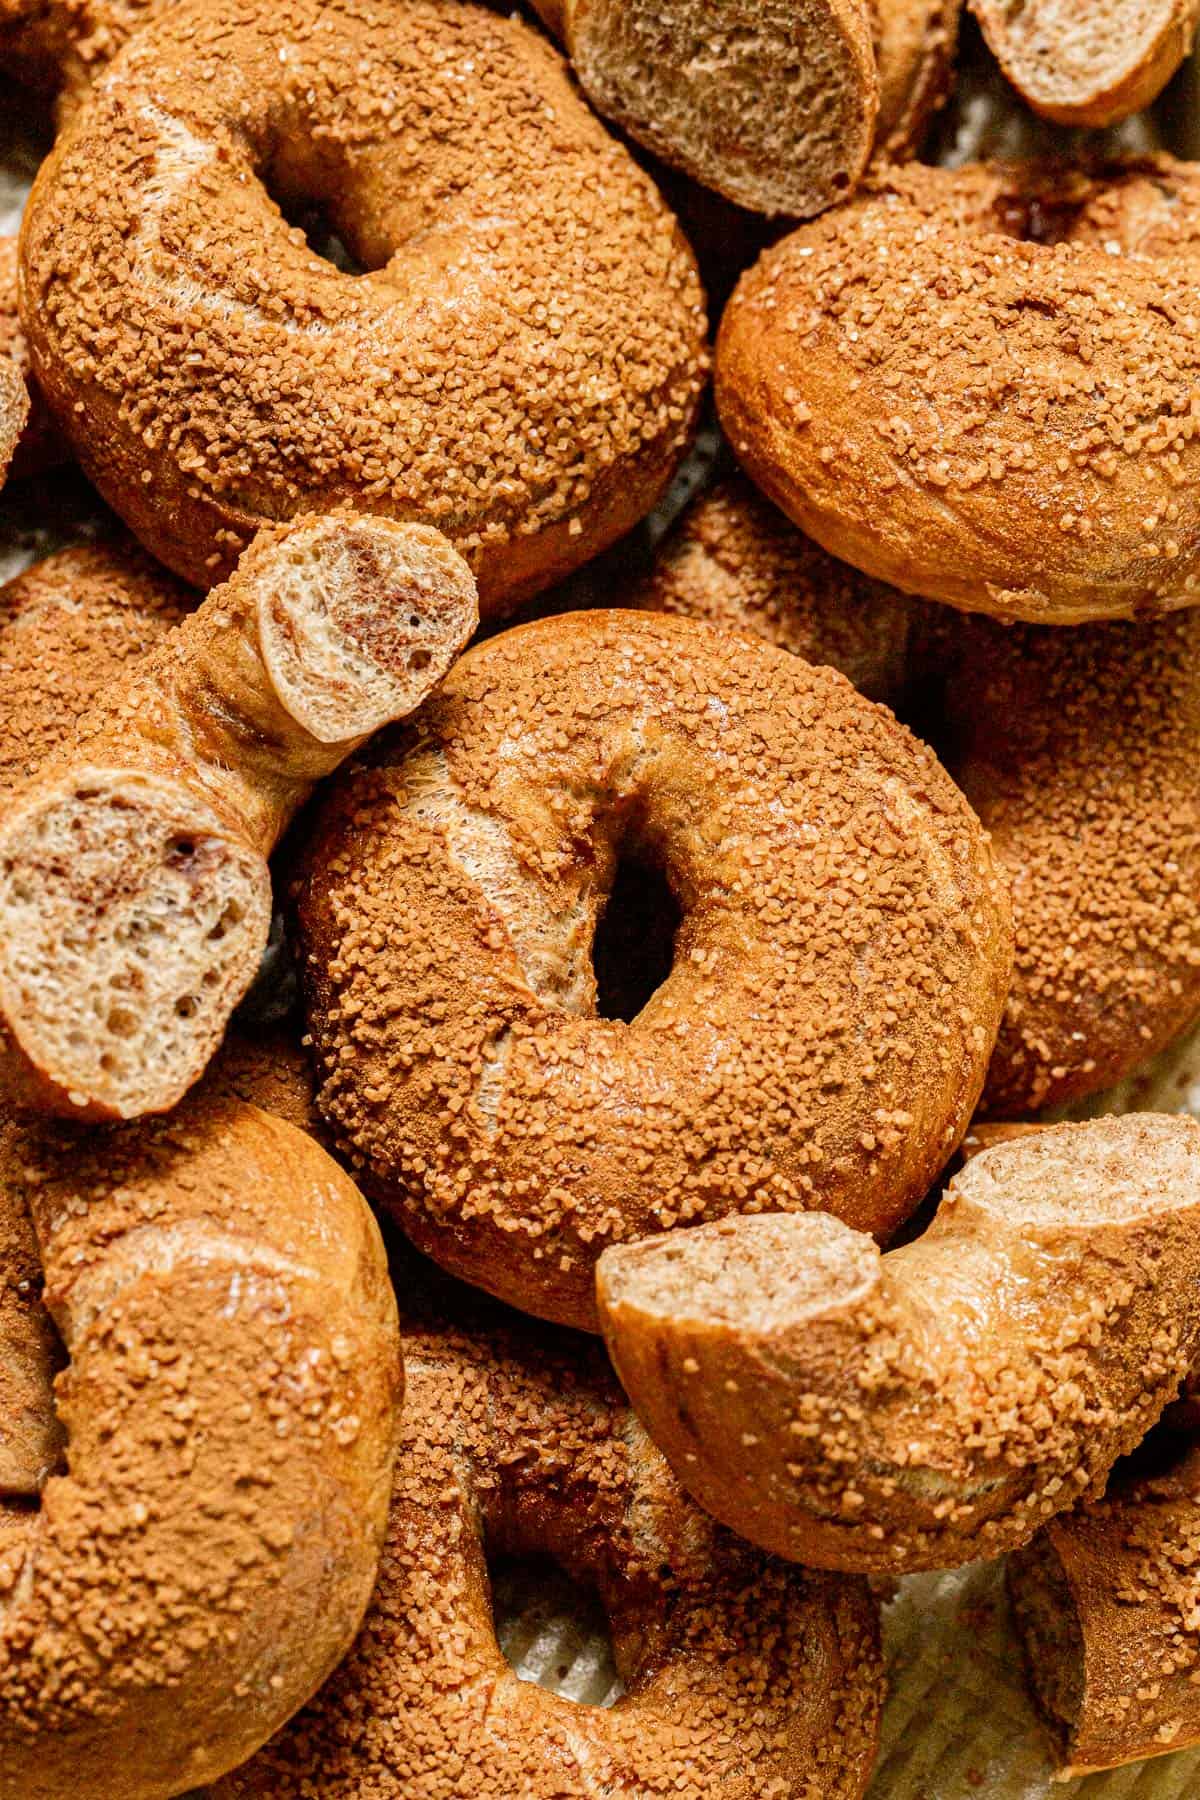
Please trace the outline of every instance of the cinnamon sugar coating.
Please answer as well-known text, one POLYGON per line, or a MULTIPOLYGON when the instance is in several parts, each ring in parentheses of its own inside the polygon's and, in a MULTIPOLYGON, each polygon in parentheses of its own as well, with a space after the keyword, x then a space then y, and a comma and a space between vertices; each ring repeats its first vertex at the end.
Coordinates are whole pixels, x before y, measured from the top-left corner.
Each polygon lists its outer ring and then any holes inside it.
POLYGON ((0 387, 11 390, 19 406, 19 394, 6 365, 13 364, 26 387, 28 412, 13 452, 12 474, 31 474, 63 461, 69 453, 31 377, 29 351, 18 313, 18 246, 16 237, 0 236, 0 387))
POLYGON ((174 0, 0 0, 0 69, 38 89, 58 95, 59 120, 67 118, 87 92, 93 79, 120 49, 131 34, 157 12, 165 10, 174 0))
POLYGON ((1064 1777, 1117 1766, 1200 1744, 1200 1452, 1190 1437, 1146 1446, 1160 1466, 1148 1473, 1131 1466, 1105 1497, 1052 1522, 1033 1544, 1008 1561, 1009 1590, 1026 1654, 1027 1671, 1064 1777))
POLYGON ((649 511, 688 441, 705 373, 705 315, 693 258, 652 183, 582 104, 555 52, 527 26, 458 0, 412 0, 400 10, 382 0, 190 0, 138 31, 40 172, 21 233, 29 339, 36 372, 91 478, 152 551, 180 573, 205 587, 223 576, 260 522, 339 504, 438 526, 473 565, 486 608, 512 604, 582 563, 649 511), (350 275, 319 258, 271 197, 319 205, 366 275, 350 275))
POLYGON ((1043 623, 1066 623, 1190 606, 1200 599, 1200 347, 1194 304, 1200 257, 1200 169, 1157 156, 1094 172, 1033 165, 979 165, 951 172, 914 166, 878 172, 859 199, 790 235, 744 277, 722 320, 717 359, 717 405, 736 451, 760 485, 827 549, 881 580, 961 608, 1043 623))
POLYGON ((400 1375, 395 1306, 377 1228, 353 1184, 310 1139, 251 1107, 209 1095, 190 1099, 167 1120, 97 1135, 66 1128, 8 1134, 0 1180, 25 1196, 37 1234, 49 1305, 71 1359, 56 1388, 67 1437, 67 1470, 48 1481, 38 1510, 8 1517, 0 1563, 0 1795, 5 1800, 61 1800, 86 1792, 123 1800, 160 1800, 214 1778, 246 1757, 309 1696, 349 1648, 370 1594, 389 1502, 400 1375))
POLYGON ((131 542, 111 541, 61 551, 32 566, 0 589, 0 787, 13 788, 49 756, 62 750, 101 694, 122 683, 134 663, 160 644, 189 613, 198 597, 174 581, 131 542))
POLYGON ((887 1254, 828 1215, 743 1217, 612 1249, 600 1260, 597 1285, 601 1319, 620 1379, 644 1423, 689 1491, 708 1511, 753 1542, 812 1566, 884 1573, 953 1566, 1015 1548, 1080 1498, 1099 1494, 1115 1461, 1135 1448, 1177 1392, 1200 1347, 1200 1125, 1187 1117, 1132 1115, 1051 1127, 975 1155, 953 1179, 927 1232, 887 1254))
POLYGON ((894 588, 875 581, 828 554, 785 520, 776 507, 743 476, 732 476, 698 496, 663 545, 651 569, 622 602, 639 609, 705 620, 713 625, 750 634, 809 662, 838 669, 867 697, 893 703, 908 679, 913 638, 923 608, 894 588))
POLYGON ((62 1350, 43 1302, 43 1275, 36 1240, 24 1198, 10 1183, 0 1183, 0 1530, 8 1498, 37 1496, 48 1476, 60 1465, 63 1449, 62 1429, 52 1404, 52 1382, 63 1361, 62 1350))
POLYGON ((9 472, 29 414, 29 396, 23 375, 14 361, 0 361, 0 486, 4 482, 9 472))
POLYGON ((1188 609, 1157 620, 1103 622, 1064 630, 994 622, 915 602, 854 571, 820 549, 740 476, 703 495, 687 512, 634 603, 708 619, 844 670, 856 683, 914 717, 990 832, 997 863, 1011 886, 1016 953, 1013 979, 983 1098, 987 1111, 1001 1118, 1064 1104, 1115 1083, 1160 1049, 1200 1011, 1200 926, 1194 901, 1200 882, 1200 812, 1194 775, 1200 758, 1200 612, 1188 609))
POLYGON ((1162 619, 1054 630, 1023 626, 1006 630, 978 618, 934 626, 928 652, 940 675, 943 757, 985 826, 1012 890, 1016 953, 1013 981, 983 1098, 984 1111, 999 1119, 1061 1105, 1116 1083, 1162 1048, 1200 1012, 1200 801, 1196 778, 1200 752, 1200 612, 1184 611, 1162 619))
POLYGON ((248 1765, 216 1786, 216 1800, 557 1800, 850 1800, 864 1791, 875 1749, 883 1687, 874 1604, 864 1583, 790 1568, 742 1545, 688 1502, 624 1400, 597 1345, 572 1335, 485 1317, 467 1328, 407 1319, 403 1330, 407 1384, 390 1524, 379 1583, 357 1646, 313 1702, 248 1765), (576 1705, 516 1678, 496 1645, 485 1557, 548 1552, 608 1610, 616 1662, 627 1692, 610 1710, 576 1705))
POLYGON ((421 1247, 455 1272, 531 1312, 593 1327, 592 1268, 604 1245, 738 1211, 828 1208, 867 1230, 889 1233, 915 1205, 965 1129, 978 1092, 1010 974, 1008 906, 976 822, 930 752, 834 673, 692 621, 628 612, 566 615, 508 631, 469 651, 406 730, 379 741, 329 790, 296 889, 321 1108, 365 1181, 421 1247), (682 912, 670 974, 631 1022, 597 1016, 591 944, 623 855, 659 867, 682 912))

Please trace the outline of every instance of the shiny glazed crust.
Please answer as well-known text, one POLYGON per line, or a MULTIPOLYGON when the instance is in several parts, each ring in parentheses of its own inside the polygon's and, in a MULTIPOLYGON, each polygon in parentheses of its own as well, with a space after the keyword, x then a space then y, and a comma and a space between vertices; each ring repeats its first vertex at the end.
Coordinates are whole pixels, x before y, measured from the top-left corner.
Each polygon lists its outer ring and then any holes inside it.
POLYGON ((585 561, 649 511, 688 443, 706 371, 704 306, 692 256, 652 183, 582 104, 555 52, 530 28, 459 0, 344 0, 335 7, 313 0, 187 0, 137 32, 42 168, 22 226, 25 321, 36 373, 90 477, 159 559, 202 587, 222 578, 260 524, 340 504, 439 527, 472 564, 487 610, 514 603, 585 561), (367 274, 349 275, 318 256, 281 214, 273 194, 293 208, 316 203, 367 274))
POLYGON ((725 429, 747 470, 789 515, 831 552, 902 589, 970 610, 1054 625, 1195 605, 1200 594, 1197 425, 1187 399, 1200 373, 1200 347, 1190 313, 1200 259, 1200 172, 1192 165, 1150 158, 1095 173, 1044 166, 977 165, 953 172, 913 166, 879 172, 850 204, 789 235, 744 276, 722 319, 717 356, 717 401, 725 429))
POLYGON ((694 622, 627 612, 563 615, 506 632, 472 649, 406 732, 381 741, 335 785, 319 814, 296 891, 312 1037, 322 1077, 319 1103, 366 1181, 419 1245, 452 1270, 530 1312, 593 1327, 592 1266, 604 1245, 739 1210, 826 1208, 886 1235, 910 1212, 967 1127, 1011 972, 1007 904, 974 819, 931 754, 835 674, 694 622), (683 913, 670 974, 632 1021, 597 1017, 591 943, 621 856, 639 855, 661 870, 683 913))
POLYGON ((390 1524, 379 1584, 358 1644, 315 1701, 248 1765, 218 1785, 211 1800, 443 1800, 759 1800, 775 1792, 807 1800, 858 1800, 875 1754, 882 1692, 876 1608, 864 1582, 796 1570, 737 1543, 688 1501, 627 1407, 595 1343, 514 1323, 460 1329, 408 1320, 403 1329, 408 1383, 390 1524), (605 1605, 625 1694, 609 1709, 577 1706, 515 1677, 496 1644, 486 1557, 549 1553, 605 1605))
POLYGON ((635 1409, 689 1491, 714 1515, 754 1543, 813 1566, 883 1573, 953 1566, 1025 1544, 1046 1520, 1101 1490, 1114 1463, 1138 1444, 1174 1397, 1200 1346, 1200 1125, 1186 1117, 1131 1115, 1051 1128, 999 1144, 972 1158, 954 1178, 928 1231, 882 1258, 872 1242, 824 1215, 740 1218, 609 1250, 598 1265, 598 1302, 605 1339, 635 1409))

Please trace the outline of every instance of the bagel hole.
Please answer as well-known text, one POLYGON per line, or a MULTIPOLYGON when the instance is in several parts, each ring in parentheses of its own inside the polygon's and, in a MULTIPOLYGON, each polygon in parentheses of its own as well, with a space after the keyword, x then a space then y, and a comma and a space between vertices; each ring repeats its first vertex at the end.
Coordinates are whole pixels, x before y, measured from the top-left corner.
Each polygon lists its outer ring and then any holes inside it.
POLYGON ((268 193, 279 209, 286 223, 303 234, 308 248, 318 257, 346 275, 357 276, 367 272, 340 235, 321 200, 311 195, 293 191, 281 183, 276 186, 269 171, 262 179, 268 193))
POLYGON ((674 963, 676 936, 684 915, 661 867, 641 849, 621 848, 612 887, 596 925, 591 953, 596 986, 596 1016, 628 1023, 634 1020, 669 976, 674 963))
POLYGON ((625 1691, 616 1668, 607 1614, 596 1592, 572 1578, 553 1558, 542 1556, 499 1554, 489 1557, 494 1625, 499 1648, 518 1678, 582 1705, 607 1708, 625 1691))

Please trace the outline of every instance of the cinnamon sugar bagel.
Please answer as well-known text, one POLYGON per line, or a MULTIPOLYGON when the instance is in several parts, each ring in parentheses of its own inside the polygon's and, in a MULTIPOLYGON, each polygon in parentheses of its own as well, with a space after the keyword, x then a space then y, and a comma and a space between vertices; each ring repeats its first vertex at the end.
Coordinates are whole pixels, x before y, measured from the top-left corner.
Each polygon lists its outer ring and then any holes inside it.
POLYGON ((532 0, 547 26, 565 43, 581 84, 596 108, 673 166, 747 209, 795 218, 811 216, 843 198, 857 183, 872 151, 892 158, 913 153, 949 85, 962 0, 532 0))
POLYGON ((27 415, 12 453, 12 474, 32 474, 65 459, 66 447, 31 376, 28 346, 19 320, 18 303, 18 246, 16 237, 0 235, 0 388, 15 395, 13 405, 19 409, 20 396, 7 365, 14 365, 26 388, 27 415))
POLYGON ((109 541, 63 550, 35 564, 0 589, 0 789, 12 789, 48 757, 61 751, 98 696, 127 676, 132 665, 167 638, 193 608, 197 597, 173 581, 131 542, 109 541))
POLYGON ((0 486, 5 481, 10 469, 29 416, 29 396, 22 373, 14 361, 0 361, 0 486))
POLYGON ((931 633, 928 649, 936 674, 932 695, 942 756, 991 836, 993 850, 1011 888, 1016 944, 1013 981, 984 1091, 983 1109, 1000 1119, 1062 1105, 1117 1083, 1159 1050, 1200 1013, 1200 793, 1200 612, 1186 611, 1153 621, 1104 623, 1065 631, 1027 627, 1005 630, 983 619, 961 619, 931 633))
POLYGON ((0 69, 42 92, 56 95, 59 120, 65 120, 88 91, 93 79, 138 27, 174 0, 0 0, 0 69))
POLYGON ((650 510, 688 441, 705 374, 704 306, 692 256, 655 187, 582 104, 556 54, 527 26, 458 0, 283 0, 189 0, 138 30, 41 169, 22 226, 25 320, 36 374, 91 479, 147 546, 175 571, 205 587, 224 576, 259 524, 338 504, 438 526, 473 565, 485 607, 508 605, 585 561, 650 510), (290 209, 318 205, 365 273, 352 276, 316 255, 273 198, 290 209))
POLYGON ((216 1800, 559 1800, 763 1800, 769 1795, 855 1800, 864 1791, 877 1741, 882 1684, 874 1604, 864 1582, 803 1571, 763 1557, 716 1526, 687 1500, 625 1403, 598 1346, 573 1336, 489 1321, 469 1329, 407 1320, 404 1331, 407 1389, 389 1531, 377 1590, 357 1646, 314 1701, 249 1764, 217 1785, 216 1800), (578 1705, 517 1678, 497 1648, 486 1557, 547 1552, 606 1607, 623 1694, 611 1707, 578 1705))
POLYGON ((1200 1561, 1200 1450, 1191 1434, 1175 1439, 1152 1440, 1099 1500, 1051 1522, 1034 1542, 1008 1560, 1008 1585, 1015 1623, 1023 1644, 1028 1681, 1049 1732, 1061 1780, 1200 1745, 1200 1622, 1197 1615, 1197 1566, 1200 1561))
POLYGON ((1200 601, 1200 417, 1195 399, 1200 367, 1194 303, 1200 258, 1200 169, 1159 156, 1087 173, 1046 166, 980 165, 951 172, 914 166, 878 173, 861 198, 782 240, 743 279, 723 317, 717 355, 717 398, 724 426, 750 473, 790 516, 828 550, 873 576, 964 609, 1051 625, 1173 609, 1200 601))
POLYGON ((837 668, 868 698, 894 703, 909 682, 922 610, 921 604, 833 558, 796 528, 744 477, 732 476, 705 491, 691 503, 661 547, 650 571, 631 589, 626 602, 637 609, 704 620, 717 627, 749 634, 812 663, 837 668))
POLYGON ((0 1180, 25 1194, 37 1233, 49 1304, 71 1361, 57 1394, 67 1434, 66 1471, 49 1479, 37 1509, 7 1507, 0 1568, 0 1797, 4 1800, 165 1800, 241 1762, 309 1697, 349 1648, 371 1591, 390 1494, 399 1370, 395 1306, 378 1231, 353 1184, 313 1141, 254 1108, 208 1096, 190 1099, 169 1120, 101 1135, 24 1133, 6 1143, 0 1180))
POLYGON ((1132 1115, 1053 1127, 983 1150, 956 1175, 924 1234, 887 1254, 828 1215, 743 1217, 610 1249, 597 1269, 600 1316, 618 1374, 640 1417, 690 1493, 711 1513, 754 1543, 812 1566, 881 1573, 955 1566, 1027 1543, 1047 1519, 1102 1491, 1111 1467, 1140 1442, 1175 1395, 1200 1349, 1200 1125, 1188 1117, 1132 1115))
POLYGON ((1195 773, 1200 757, 1200 613, 1188 609, 1157 620, 1101 623, 1066 630, 1008 625, 914 602, 829 557, 739 476, 697 499, 633 598, 635 604, 699 617, 764 638, 811 661, 834 663, 868 691, 898 707, 932 743, 991 834, 994 853, 1011 888, 1016 949, 1013 980, 984 1092, 984 1107, 1001 1118, 1078 1100, 1126 1077, 1200 1013, 1200 928, 1194 900, 1200 884, 1200 814, 1195 773))
POLYGON ((976 821, 930 753, 835 674, 694 622, 629 613, 580 613, 524 625, 475 647, 414 719, 331 785, 296 885, 310 1023, 321 1077, 319 1103, 366 1180, 420 1247, 458 1274, 535 1314, 594 1328, 592 1268, 604 1245, 740 1210, 827 1208, 870 1231, 891 1232, 921 1197, 970 1120, 1011 969, 1007 904, 976 821), (592 947, 615 887, 635 871, 664 883, 681 918, 654 993, 600 1017, 592 947))

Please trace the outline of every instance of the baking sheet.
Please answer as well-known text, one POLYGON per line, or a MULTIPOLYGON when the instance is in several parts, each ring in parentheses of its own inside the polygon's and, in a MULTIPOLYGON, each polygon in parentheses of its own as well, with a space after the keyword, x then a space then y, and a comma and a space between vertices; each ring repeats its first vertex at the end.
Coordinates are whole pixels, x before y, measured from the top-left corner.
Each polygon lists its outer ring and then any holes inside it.
MULTIPOLYGON (((905 1579, 883 1612, 891 1689, 870 1800, 1061 1800, 1196 1800, 1200 1795, 1200 1750, 1065 1784, 1057 1783, 1025 1691, 1007 1613, 999 1564, 905 1579)), ((621 1692, 601 1620, 556 1571, 511 1565, 496 1572, 494 1596, 499 1642, 518 1674, 583 1704, 609 1705, 621 1692)), ((77 473, 67 471, 11 487, 0 496, 0 580, 7 580, 35 558, 104 527, 106 511, 77 473)), ((1015 108, 986 73, 973 74, 941 135, 942 159, 956 163, 983 152, 1020 154, 1048 144, 1048 133, 1015 108)), ((1200 1112, 1200 1026, 1137 1077, 1076 1110, 1076 1116, 1137 1109, 1200 1112)), ((30 181, 48 142, 44 121, 30 115, 18 91, 0 81, 0 233, 15 231, 30 181)), ((1200 89, 1194 64, 1179 75, 1153 117, 1122 127, 1118 143, 1139 150, 1163 141, 1183 155, 1200 150, 1200 89)), ((708 433, 698 458, 677 484, 677 500, 703 479, 716 445, 708 433)), ((612 594, 610 560, 602 575, 591 571, 580 585, 582 603, 612 594)), ((639 557, 662 528, 661 518, 640 534, 639 557)))

